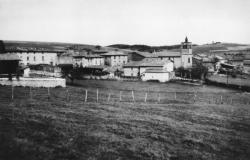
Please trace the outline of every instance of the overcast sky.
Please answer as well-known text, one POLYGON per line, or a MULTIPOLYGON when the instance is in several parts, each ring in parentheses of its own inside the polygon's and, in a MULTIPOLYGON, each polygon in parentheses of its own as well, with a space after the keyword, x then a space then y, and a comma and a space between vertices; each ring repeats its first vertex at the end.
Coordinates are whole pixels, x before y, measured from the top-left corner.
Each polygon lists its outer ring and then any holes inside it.
POLYGON ((7 40, 49 41, 107 45, 120 43, 131 44, 164 45, 179 44, 187 35, 192 43, 200 44, 209 43, 215 41, 245 43, 250 44, 250 0, 0 0, 0 39, 7 40))

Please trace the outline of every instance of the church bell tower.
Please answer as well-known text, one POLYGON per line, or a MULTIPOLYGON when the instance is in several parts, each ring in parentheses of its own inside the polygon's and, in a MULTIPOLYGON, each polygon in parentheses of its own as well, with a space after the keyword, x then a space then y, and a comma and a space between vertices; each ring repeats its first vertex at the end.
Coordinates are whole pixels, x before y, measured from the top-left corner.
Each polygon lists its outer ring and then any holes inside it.
POLYGON ((187 68, 191 68, 192 66, 192 43, 188 41, 188 38, 186 37, 184 42, 181 43, 181 63, 182 67, 187 68))

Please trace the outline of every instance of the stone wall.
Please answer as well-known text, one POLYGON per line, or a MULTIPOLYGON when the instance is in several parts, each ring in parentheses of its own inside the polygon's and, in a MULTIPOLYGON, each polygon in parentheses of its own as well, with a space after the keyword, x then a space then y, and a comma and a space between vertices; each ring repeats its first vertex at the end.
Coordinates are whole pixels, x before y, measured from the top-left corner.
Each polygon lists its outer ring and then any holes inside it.
POLYGON ((66 80, 62 78, 21 78, 18 80, 15 78, 12 79, 12 81, 10 81, 6 78, 0 78, 0 85, 7 85, 20 86, 27 87, 25 86, 32 87, 66 87, 66 80))

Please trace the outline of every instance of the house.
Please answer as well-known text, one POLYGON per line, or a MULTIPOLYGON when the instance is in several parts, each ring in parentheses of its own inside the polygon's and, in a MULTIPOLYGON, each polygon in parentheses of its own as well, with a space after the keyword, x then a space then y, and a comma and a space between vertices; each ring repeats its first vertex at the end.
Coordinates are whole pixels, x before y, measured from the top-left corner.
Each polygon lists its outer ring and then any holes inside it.
POLYGON ((205 56, 197 54, 198 55, 193 56, 193 67, 196 67, 201 65, 207 67, 209 71, 213 71, 215 70, 216 62, 214 57, 205 56))
POLYGON ((250 74, 250 59, 248 60, 244 60, 243 63, 244 71, 245 69, 246 73, 250 74))
POLYGON ((174 77, 174 72, 170 72, 163 69, 145 69, 147 70, 143 73, 141 77, 142 81, 149 81, 156 80, 160 82, 166 82, 170 80, 174 77))
POLYGON ((12 54, 7 53, 3 54, 0 54, 0 74, 8 74, 10 80, 11 78, 12 80, 12 74, 17 74, 18 70, 19 63, 20 59, 16 54, 12 54))
POLYGON ((57 65, 58 63, 58 56, 64 52, 62 51, 44 50, 10 50, 6 52, 8 53, 17 54, 20 59, 21 59, 20 64, 29 65, 45 64, 49 64, 53 66, 57 65))
POLYGON ((69 51, 67 52, 66 52, 58 56, 58 60, 57 64, 60 65, 72 65, 73 63, 73 55, 74 53, 69 51))
POLYGON ((74 66, 84 67, 91 66, 97 66, 104 65, 104 57, 103 57, 99 55, 91 55, 86 53, 88 52, 81 52, 73 56, 73 62, 74 66))
POLYGON ((128 62, 128 55, 123 53, 124 52, 116 51, 113 51, 103 54, 100 55, 102 56, 106 59, 105 60, 104 64, 110 66, 122 66, 128 62))
POLYGON ((123 66, 124 74, 125 77, 139 77, 148 69, 163 69, 168 72, 172 72, 174 68, 174 63, 168 60, 160 60, 154 59, 148 60, 150 59, 145 59, 141 61, 136 61, 130 62, 126 64, 123 66))

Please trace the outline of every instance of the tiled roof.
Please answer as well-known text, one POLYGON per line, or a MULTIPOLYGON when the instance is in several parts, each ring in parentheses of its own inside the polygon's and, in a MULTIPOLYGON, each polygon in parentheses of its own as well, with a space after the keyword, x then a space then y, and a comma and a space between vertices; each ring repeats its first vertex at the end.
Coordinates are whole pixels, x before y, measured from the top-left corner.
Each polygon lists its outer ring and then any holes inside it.
POLYGON ((165 65, 163 64, 170 63, 170 61, 168 60, 155 60, 151 59, 153 60, 148 60, 136 61, 132 61, 124 65, 124 67, 144 67, 148 66, 155 67, 160 67, 165 65))
POLYGON ((94 50, 91 52, 96 53, 107 53, 109 51, 103 50, 94 50))
POLYGON ((86 68, 99 69, 104 69, 106 67, 102 65, 91 65, 89 66, 84 67, 86 68))
POLYGON ((250 60, 244 60, 243 63, 245 65, 250 65, 250 60))
POLYGON ((81 51, 81 52, 74 53, 73 57, 76 58, 83 58, 81 57, 90 58, 104 58, 102 56, 95 54, 89 54, 85 51, 81 51))
POLYGON ((116 51, 112 51, 104 54, 100 54, 103 56, 125 56, 127 55, 122 52, 116 51))
POLYGON ((6 54, 0 54, 0 60, 4 61, 11 60, 20 60, 20 59, 16 54, 12 54, 8 53, 6 54))
POLYGON ((145 69, 147 70, 143 73, 170 73, 168 71, 161 69, 145 69))
POLYGON ((152 56, 163 57, 180 57, 181 55, 181 53, 180 52, 176 52, 170 51, 164 50, 166 51, 157 52, 151 53, 154 55, 152 56))
POLYGON ((250 54, 246 54, 245 56, 245 60, 250 60, 250 54))
POLYGON ((54 53, 63 53, 66 51, 60 50, 43 50, 29 49, 19 50, 21 49, 6 49, 6 52, 12 53, 12 52, 16 53, 14 52, 26 52, 24 53, 28 52, 41 53, 41 52, 54 53))
POLYGON ((142 56, 146 58, 147 58, 155 56, 151 53, 145 52, 133 51, 135 52, 129 52, 131 53, 135 53, 142 56))

